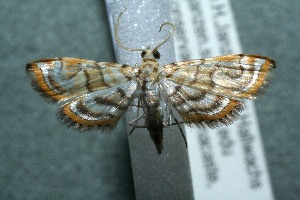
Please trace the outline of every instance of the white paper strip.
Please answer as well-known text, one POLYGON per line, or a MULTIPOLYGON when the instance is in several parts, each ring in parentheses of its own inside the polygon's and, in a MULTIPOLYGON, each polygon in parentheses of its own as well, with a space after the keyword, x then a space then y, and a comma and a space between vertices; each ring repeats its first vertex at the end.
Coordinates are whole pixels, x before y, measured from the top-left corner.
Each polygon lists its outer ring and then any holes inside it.
MULTIPOLYGON (((164 128, 164 148, 162 154, 158 155, 149 134, 149 131, 145 128, 136 129, 129 137, 129 144, 131 155, 132 171, 133 175, 136 199, 193 199, 192 184, 187 149, 178 128, 176 126, 174 129, 164 128)), ((126 5, 127 10, 122 17, 119 29, 119 36, 123 43, 131 48, 144 48, 150 44, 152 48, 170 34, 170 29, 166 28, 159 32, 160 25, 166 21, 170 21, 169 2, 166 0, 106 0, 112 31, 118 16, 126 5)), ((122 49, 115 43, 115 50, 117 62, 124 64, 129 64, 133 66, 141 63, 141 59, 140 52, 133 52, 122 49)), ((174 51, 173 38, 159 48, 161 54, 160 65, 168 64, 175 61, 175 53, 174 51)), ((136 117, 136 112, 129 112, 127 116, 127 121, 136 117)), ((128 125, 127 132, 131 131, 132 127, 128 125)))
MULTIPOLYGON (((228 127, 224 127, 215 130, 205 129, 205 130, 186 128, 190 163, 193 184, 194 196, 196 200, 200 199, 245 200, 273 200, 273 196, 261 139, 258 124, 256 117, 254 105, 253 101, 245 101, 246 107, 236 123, 228 127)), ((173 0, 171 3, 172 22, 176 24, 177 30, 175 37, 175 47, 177 60, 183 60, 210 57, 221 55, 237 53, 242 53, 231 8, 228 0, 173 0)))

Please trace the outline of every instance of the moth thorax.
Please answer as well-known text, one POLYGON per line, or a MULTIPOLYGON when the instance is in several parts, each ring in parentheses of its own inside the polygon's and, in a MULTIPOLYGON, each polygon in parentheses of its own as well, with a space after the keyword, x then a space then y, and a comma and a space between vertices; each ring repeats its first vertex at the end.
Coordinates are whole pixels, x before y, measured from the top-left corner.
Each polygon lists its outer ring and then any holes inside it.
POLYGON ((158 74, 158 66, 159 68, 157 61, 149 60, 150 61, 145 60, 147 61, 144 60, 139 68, 140 70, 139 78, 143 80, 146 80, 151 82, 155 80, 157 78, 158 74))

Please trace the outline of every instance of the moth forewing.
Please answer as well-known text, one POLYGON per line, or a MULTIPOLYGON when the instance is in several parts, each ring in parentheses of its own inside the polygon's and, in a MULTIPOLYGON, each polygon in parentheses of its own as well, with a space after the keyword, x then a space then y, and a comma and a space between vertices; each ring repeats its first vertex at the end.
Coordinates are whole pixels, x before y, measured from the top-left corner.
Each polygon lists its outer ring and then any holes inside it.
POLYGON ((238 99, 254 99, 266 85, 270 70, 276 66, 274 61, 266 57, 254 55, 247 55, 239 54, 235 55, 220 56, 213 58, 185 61, 169 64, 163 67, 163 73, 166 78, 162 81, 162 85, 168 96, 172 105, 182 117, 184 122, 190 124, 206 125, 212 128, 218 127, 223 124, 226 125, 231 124, 242 110, 244 106, 238 99))

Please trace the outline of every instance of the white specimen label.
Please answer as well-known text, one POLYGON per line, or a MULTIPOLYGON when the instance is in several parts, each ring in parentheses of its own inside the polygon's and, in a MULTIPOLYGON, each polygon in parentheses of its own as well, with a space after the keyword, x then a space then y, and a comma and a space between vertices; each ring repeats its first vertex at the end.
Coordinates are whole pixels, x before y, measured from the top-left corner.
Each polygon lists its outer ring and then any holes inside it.
MULTIPOLYGON (((251 101, 244 101, 246 107, 236 122, 228 127, 223 127, 214 130, 208 129, 201 129, 185 127, 188 143, 188 147, 193 184, 194 196, 196 200, 200 199, 213 200, 217 199, 228 200, 270 200, 274 200, 262 144, 258 122, 256 117, 254 103, 251 101)), ((175 43, 176 57, 178 61, 212 57, 222 55, 243 53, 240 45, 232 11, 228 0, 170 0, 172 21, 176 25, 177 29, 175 36, 175 43)))

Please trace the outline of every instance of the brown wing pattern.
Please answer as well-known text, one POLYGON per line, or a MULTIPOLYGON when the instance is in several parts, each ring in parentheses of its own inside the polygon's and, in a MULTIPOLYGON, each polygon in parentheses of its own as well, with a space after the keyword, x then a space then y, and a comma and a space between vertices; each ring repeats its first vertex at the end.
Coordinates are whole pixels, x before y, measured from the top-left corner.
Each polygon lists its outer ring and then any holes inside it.
POLYGON ((137 88, 137 83, 133 80, 125 83, 108 89, 96 91, 83 96, 83 98, 77 99, 65 104, 59 111, 59 118, 69 126, 73 127, 80 130, 85 130, 89 129, 98 128, 105 132, 109 132, 114 129, 122 115, 126 112, 132 101, 137 88))
POLYGON ((133 70, 131 66, 105 62, 98 62, 74 58, 56 58, 52 59, 47 59, 36 61, 27 65, 26 71, 31 76, 33 85, 36 90, 48 100, 52 102, 66 101, 59 111, 58 115, 66 124, 80 130, 85 130, 95 128, 100 128, 105 132, 109 132, 114 128, 121 117, 127 110, 134 96, 137 86, 136 81, 131 79, 134 77, 133 70))
POLYGON ((242 110, 244 106, 241 102, 235 99, 231 99, 227 97, 219 95, 215 95, 186 86, 175 83, 169 80, 164 80, 161 84, 167 94, 170 101, 173 106, 178 112, 181 116, 184 122, 188 124, 206 125, 211 128, 219 127, 222 124, 228 125, 231 124, 242 110))
POLYGON ((206 125, 212 128, 217 127, 222 124, 228 125, 234 121, 244 106, 238 99, 254 99, 258 94, 262 92, 266 85, 270 74, 270 70, 275 67, 275 62, 266 57, 251 55, 231 55, 229 56, 222 56, 213 58, 187 61, 170 64, 163 67, 162 77, 160 83, 166 92, 171 103, 181 116, 184 122, 190 124, 206 125))
POLYGON ((27 65, 26 71, 32 79, 32 84, 36 90, 48 100, 52 102, 62 101, 95 91, 100 90, 107 89, 131 80, 133 76, 133 67, 126 65, 122 65, 114 63, 104 62, 97 62, 88 60, 73 58, 54 58, 50 59, 39 60, 28 64, 27 65))
POLYGON ((241 54, 235 55, 221 56, 213 58, 204 59, 187 61, 175 63, 164 66, 164 75, 167 79, 182 85, 186 85, 209 93, 224 96, 231 98, 240 98, 253 99, 264 90, 268 81, 270 74, 270 70, 275 67, 275 62, 269 58, 255 55, 246 55, 241 54))

